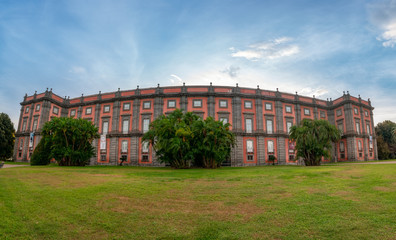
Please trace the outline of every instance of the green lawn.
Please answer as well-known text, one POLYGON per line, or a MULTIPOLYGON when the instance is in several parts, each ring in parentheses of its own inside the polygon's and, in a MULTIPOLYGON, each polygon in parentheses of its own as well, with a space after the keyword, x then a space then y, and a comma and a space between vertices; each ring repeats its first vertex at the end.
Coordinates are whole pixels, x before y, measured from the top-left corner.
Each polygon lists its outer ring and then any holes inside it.
POLYGON ((396 239, 396 164, 382 164, 380 165, 333 165, 317 167, 279 166, 240 168, 174 170, 167 168, 105 167, 23 167, 0 169, 0 239, 396 239))

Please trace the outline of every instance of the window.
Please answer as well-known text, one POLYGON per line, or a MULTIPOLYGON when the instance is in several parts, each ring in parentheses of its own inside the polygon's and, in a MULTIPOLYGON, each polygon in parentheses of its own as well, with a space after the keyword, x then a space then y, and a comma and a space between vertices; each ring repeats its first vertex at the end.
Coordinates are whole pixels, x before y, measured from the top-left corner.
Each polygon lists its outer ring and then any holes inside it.
POLYGON ((245 121, 246 133, 252 133, 252 119, 250 118, 246 118, 245 121))
POLYGON ((143 133, 145 133, 149 131, 149 129, 150 119, 143 119, 143 133))
POLYGON ((324 111, 320 111, 320 117, 322 118, 326 118, 326 113, 324 111))
POLYGON ((87 109, 86 107, 86 114, 88 115, 92 113, 92 107, 88 107, 87 109))
POLYGON ((247 156, 247 160, 249 161, 253 161, 254 159, 254 155, 250 154, 247 156))
POLYGON ((370 125, 368 124, 366 124, 366 130, 367 132, 366 133, 370 135, 370 125))
POLYGON ((29 111, 29 106, 26 106, 25 111, 25 113, 28 113, 29 111))
POLYGON ((252 153, 254 152, 253 141, 254 140, 248 140, 247 139, 246 144, 247 153, 252 153))
POLYGON ((143 143, 142 141, 142 153, 148 153, 149 151, 149 142, 148 141, 144 141, 143 143))
POLYGON ((267 120, 266 122, 267 128, 267 132, 268 134, 272 134, 273 132, 273 121, 271 120, 267 120))
POLYGON ((250 101, 245 101, 244 104, 245 108, 251 109, 252 107, 252 102, 250 101))
POLYGON ((128 151, 128 141, 127 140, 123 140, 122 143, 121 152, 123 153, 127 153, 128 151))
POLYGON ((176 101, 174 100, 168 100, 168 108, 175 108, 176 106, 176 101))
POLYGON ((354 107, 354 113, 357 114, 358 114, 358 108, 354 107))
POLYGON ((338 129, 341 133, 342 135, 344 131, 343 123, 341 122, 342 123, 338 123, 337 127, 338 129))
POLYGON ((36 111, 40 111, 40 104, 37 104, 36 107, 36 111))
POLYGON ((23 120, 22 131, 26 131, 27 119, 25 119, 23 120))
POLYGON ((356 123, 356 130, 357 134, 360 134, 360 124, 357 119, 355 125, 356 123))
POLYGON ((58 115, 59 111, 59 108, 54 106, 53 109, 53 114, 58 115))
POLYGON ((368 111, 365 111, 365 116, 368 117, 369 116, 368 111))
POLYGON ((227 108, 228 104, 227 100, 220 100, 219 103, 219 107, 222 108, 227 108))
POLYGON ((101 154, 101 159, 99 160, 103 161, 106 161, 106 154, 101 154))
POLYGON ((21 139, 20 142, 19 150, 22 150, 23 146, 23 139, 21 139))
POLYGON ((105 113, 109 113, 110 111, 110 105, 105 105, 103 109, 104 114, 105 113))
POLYGON ((193 100, 193 107, 198 108, 202 107, 202 100, 193 100))
POLYGON ((142 162, 149 162, 149 160, 148 155, 143 155, 142 158, 142 162))
POLYGON ((358 140, 358 150, 359 152, 362 151, 362 144, 361 140, 358 140))
POLYGON ((289 134, 290 134, 290 130, 292 126, 292 122, 286 122, 287 132, 289 134))
POLYGON ((123 122, 122 129, 122 133, 127 134, 129 130, 129 121, 128 119, 124 119, 123 122))
POLYGON ((265 106, 265 110, 272 110, 272 104, 270 103, 266 103, 265 106))
POLYGON ((267 147, 268 153, 274 153, 274 142, 271 140, 270 139, 267 143, 267 147))
POLYGON ((284 107, 286 108, 285 109, 286 113, 292 113, 292 107, 288 105, 284 107))
POLYGON ((143 104, 143 109, 150 109, 151 107, 151 101, 144 101, 143 104))
POLYGON ((338 116, 341 116, 342 114, 342 110, 340 109, 339 108, 336 112, 337 117, 338 116))
POLYGON ((224 124, 228 123, 228 118, 224 117, 220 117, 219 121, 220 120, 222 123, 223 121, 223 125, 224 124))
POLYGON ((130 110, 130 108, 131 104, 129 103, 124 103, 123 106, 123 110, 125 111, 130 110))
POLYGON ((109 122, 107 121, 103 121, 102 126, 102 132, 103 134, 107 134, 108 132, 109 122))
POLYGON ((70 115, 70 116, 74 117, 76 115, 76 111, 75 109, 71 110, 70 115))
POLYGON ((310 109, 306 108, 304 108, 304 115, 308 115, 309 117, 310 113, 310 109))
POLYGON ((345 150, 345 146, 343 141, 341 141, 339 146, 340 148, 340 152, 344 152, 345 150))
POLYGON ((36 131, 37 129, 38 121, 37 117, 36 119, 34 119, 33 123, 33 127, 32 131, 36 131))

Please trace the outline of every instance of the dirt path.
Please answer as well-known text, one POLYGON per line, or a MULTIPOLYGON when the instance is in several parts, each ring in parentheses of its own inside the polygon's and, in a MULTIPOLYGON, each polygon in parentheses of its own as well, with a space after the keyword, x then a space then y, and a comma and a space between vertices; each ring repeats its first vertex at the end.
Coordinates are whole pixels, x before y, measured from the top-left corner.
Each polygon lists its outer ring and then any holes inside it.
POLYGON ((18 167, 31 166, 29 165, 20 165, 8 164, 4 164, 2 168, 7 168, 18 167))

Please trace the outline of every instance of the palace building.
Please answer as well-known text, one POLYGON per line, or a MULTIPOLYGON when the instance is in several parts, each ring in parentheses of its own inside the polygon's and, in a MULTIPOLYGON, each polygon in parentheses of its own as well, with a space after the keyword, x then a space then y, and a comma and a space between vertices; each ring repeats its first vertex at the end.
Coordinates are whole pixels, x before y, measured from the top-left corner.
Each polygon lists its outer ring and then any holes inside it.
POLYGON ((334 100, 325 100, 276 91, 248 88, 224 86, 185 86, 159 87, 140 89, 111 92, 73 98, 63 98, 55 94, 52 90, 30 96, 25 95, 22 103, 14 150, 14 160, 19 161, 29 161, 35 147, 41 138, 40 133, 44 123, 55 117, 67 117, 88 119, 99 128, 100 139, 95 139, 93 143, 96 149, 96 156, 90 160, 90 165, 117 165, 123 155, 128 158, 124 165, 141 166, 165 166, 158 162, 151 146, 140 141, 143 135, 149 128, 149 124, 160 115, 169 113, 178 108, 187 111, 193 112, 203 118, 211 116, 218 120, 230 123, 235 134, 237 145, 233 148, 230 159, 224 164, 232 166, 255 166, 268 164, 269 155, 275 155, 277 164, 297 164, 299 160, 295 159, 294 143, 289 140, 289 129, 305 118, 314 119, 325 119, 342 131, 342 139, 333 145, 331 161, 358 161, 377 160, 377 148, 373 118, 373 108, 370 101, 351 96, 348 92, 334 100))

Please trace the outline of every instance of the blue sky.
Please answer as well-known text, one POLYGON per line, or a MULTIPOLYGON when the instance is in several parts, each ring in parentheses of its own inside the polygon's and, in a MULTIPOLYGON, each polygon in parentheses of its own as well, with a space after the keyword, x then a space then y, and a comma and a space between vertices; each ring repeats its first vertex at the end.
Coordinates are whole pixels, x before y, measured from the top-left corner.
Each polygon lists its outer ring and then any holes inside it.
POLYGON ((376 123, 386 120, 396 121, 396 99, 394 95, 396 88, 396 0, 376 1, 350 0, 346 1, 269 1, 197 0, 103 1, 99 0, 89 1, 72 0, 30 1, 0 0, 0 111, 8 114, 17 125, 21 102, 25 93, 32 95, 34 91, 43 92, 48 86, 58 95, 74 97, 117 90, 135 89, 137 85, 141 87, 180 85, 184 82, 189 85, 206 84, 223 85, 255 87, 294 93, 321 98, 338 98, 345 90, 364 99, 370 98, 375 109, 374 118, 376 123))

